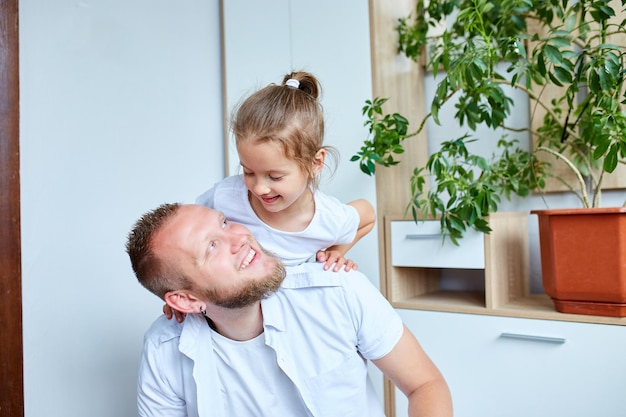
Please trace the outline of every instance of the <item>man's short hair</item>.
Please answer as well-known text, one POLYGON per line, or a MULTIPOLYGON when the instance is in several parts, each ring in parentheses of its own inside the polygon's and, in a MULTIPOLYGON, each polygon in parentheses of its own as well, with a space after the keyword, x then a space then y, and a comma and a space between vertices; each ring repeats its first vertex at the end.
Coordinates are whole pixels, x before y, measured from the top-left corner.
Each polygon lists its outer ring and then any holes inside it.
POLYGON ((188 281, 182 274, 154 253, 154 237, 177 213, 182 205, 178 203, 165 203, 154 209, 144 214, 137 221, 128 236, 126 250, 130 258, 132 268, 139 282, 147 289, 159 297, 163 299, 167 292, 183 288, 188 281))

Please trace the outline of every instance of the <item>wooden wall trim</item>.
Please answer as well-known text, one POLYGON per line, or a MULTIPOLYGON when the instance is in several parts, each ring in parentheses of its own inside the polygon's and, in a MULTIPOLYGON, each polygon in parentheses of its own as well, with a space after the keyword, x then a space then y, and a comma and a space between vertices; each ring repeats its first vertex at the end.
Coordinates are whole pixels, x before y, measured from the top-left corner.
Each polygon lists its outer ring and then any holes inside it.
MULTIPOLYGON (((416 9, 416 0, 369 0, 371 57, 372 63, 372 85, 373 97, 389 98, 383 110, 387 113, 399 112, 409 120, 411 131, 416 130, 426 113, 424 85, 424 72, 421 66, 405 57, 397 54, 397 35, 396 28, 399 18, 407 16, 416 9)), ((410 187, 410 180, 414 166, 423 166, 428 158, 428 149, 426 128, 420 134, 405 143, 405 153, 398 158, 403 162, 390 168, 377 167, 376 178, 377 214, 380 269, 380 286, 382 294, 389 295, 385 251, 385 216, 402 217, 411 198, 410 187)), ((395 387, 389 380, 385 379, 384 385, 385 413, 387 417, 395 417, 395 387)))
POLYGON ((19 147, 19 98, 18 45, 18 0, 0 0, 0 93, 0 160, 0 335, 0 417, 15 417, 24 416, 23 362, 21 265, 20 204, 19 147))

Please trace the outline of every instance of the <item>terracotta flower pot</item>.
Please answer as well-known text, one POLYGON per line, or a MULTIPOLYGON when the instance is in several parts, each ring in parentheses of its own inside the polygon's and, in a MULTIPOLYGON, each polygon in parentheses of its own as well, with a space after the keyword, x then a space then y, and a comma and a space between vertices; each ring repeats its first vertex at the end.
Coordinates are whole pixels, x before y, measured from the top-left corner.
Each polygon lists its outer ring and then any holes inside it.
POLYGON ((546 294, 552 298, 557 312, 622 317, 626 316, 626 207, 606 208, 545 210, 532 210, 538 217, 543 286, 546 294))

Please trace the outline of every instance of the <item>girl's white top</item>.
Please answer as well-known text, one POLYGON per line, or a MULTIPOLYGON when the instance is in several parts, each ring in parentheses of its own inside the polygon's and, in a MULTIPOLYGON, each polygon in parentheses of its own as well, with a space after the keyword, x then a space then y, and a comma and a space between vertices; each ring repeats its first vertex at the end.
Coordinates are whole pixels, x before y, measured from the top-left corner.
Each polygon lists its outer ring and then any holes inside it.
POLYGON ((223 179, 196 199, 196 203, 223 212, 228 220, 245 225, 252 233, 263 247, 276 255, 288 266, 298 265, 304 262, 315 259, 315 254, 320 250, 338 244, 348 244, 354 240, 360 220, 357 210, 353 207, 340 202, 337 198, 327 195, 318 190, 314 190, 315 211, 312 221, 304 230, 297 232, 287 232, 275 229, 264 223, 253 210, 248 199, 248 192, 241 174, 223 179))

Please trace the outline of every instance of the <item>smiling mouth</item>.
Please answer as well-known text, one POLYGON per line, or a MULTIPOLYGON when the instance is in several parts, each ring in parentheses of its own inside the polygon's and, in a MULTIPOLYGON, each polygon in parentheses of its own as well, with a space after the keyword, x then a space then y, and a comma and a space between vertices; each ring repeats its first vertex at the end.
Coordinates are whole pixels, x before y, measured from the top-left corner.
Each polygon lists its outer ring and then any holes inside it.
POLYGON ((250 263, 256 254, 256 251, 252 249, 250 249, 250 251, 244 260, 244 261, 240 268, 240 271, 245 269, 250 263))
POLYGON ((278 200, 279 196, 275 196, 273 197, 261 197, 262 201, 265 203, 272 203, 278 200))

